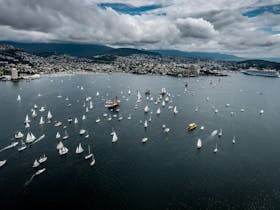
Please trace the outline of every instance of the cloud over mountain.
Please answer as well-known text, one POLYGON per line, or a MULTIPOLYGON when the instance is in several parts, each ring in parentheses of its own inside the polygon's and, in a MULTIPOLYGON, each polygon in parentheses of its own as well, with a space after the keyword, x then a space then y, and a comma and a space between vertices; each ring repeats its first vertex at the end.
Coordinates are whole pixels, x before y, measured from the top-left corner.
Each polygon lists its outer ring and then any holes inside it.
POLYGON ((167 1, 163 0, 145 1, 136 1, 120 0, 117 5, 115 1, 87 0, 50 0, 46 1, 30 0, 0 0, 0 40, 56 42, 65 41, 104 44, 115 46, 139 47, 149 49, 175 49, 193 51, 212 51, 236 54, 242 56, 262 57, 266 55, 270 57, 280 57, 280 18, 277 1, 271 0, 264 1, 258 0, 218 0, 214 2, 203 0, 190 1, 180 0, 167 1))

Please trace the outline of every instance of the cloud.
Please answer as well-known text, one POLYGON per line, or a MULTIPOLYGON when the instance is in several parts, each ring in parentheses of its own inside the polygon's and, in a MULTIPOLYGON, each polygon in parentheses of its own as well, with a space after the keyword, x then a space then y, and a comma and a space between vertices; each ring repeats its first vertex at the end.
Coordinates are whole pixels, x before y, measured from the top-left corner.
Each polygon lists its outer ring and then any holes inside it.
POLYGON ((242 15, 249 11, 266 6, 277 4, 278 0, 268 0, 264 1, 258 0, 218 0, 214 2, 203 0, 190 1, 182 0, 155 0, 151 1, 145 0, 137 1, 120 0, 119 3, 127 5, 126 9, 133 8, 144 8, 148 5, 162 5, 154 9, 136 13, 117 11, 112 8, 100 8, 99 3, 114 3, 117 1, 109 0, 105 1, 99 0, 50 0, 46 1, 30 0, 0 0, 0 40, 33 41, 65 41, 104 44, 112 46, 125 46, 152 49, 160 48, 171 49, 177 49, 189 51, 211 51, 229 53, 248 57, 263 56, 280 57, 280 45, 279 41, 280 15, 275 12, 265 12, 253 17, 249 17, 242 15))

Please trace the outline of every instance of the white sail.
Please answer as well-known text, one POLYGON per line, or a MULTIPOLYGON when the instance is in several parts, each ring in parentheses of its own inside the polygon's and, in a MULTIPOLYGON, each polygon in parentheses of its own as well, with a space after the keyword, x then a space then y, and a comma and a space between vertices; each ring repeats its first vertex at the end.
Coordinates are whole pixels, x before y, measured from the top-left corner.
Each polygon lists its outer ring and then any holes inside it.
POLYGON ((56 135, 56 139, 60 138, 61 136, 59 132, 57 132, 56 135))
POLYGON ((82 120, 85 120, 86 118, 86 116, 84 114, 82 117, 82 120))
POLYGON ((92 101, 90 101, 89 108, 89 109, 93 109, 93 105, 92 101))
POLYGON ((163 99, 162 103, 162 107, 166 106, 165 105, 165 101, 163 99))
POLYGON ((24 124, 25 123, 29 123, 30 121, 28 114, 27 114, 25 118, 24 124))
POLYGON ((37 160, 36 158, 33 164, 34 169, 35 168, 39 166, 40 164, 37 160))
POLYGON ((146 128, 148 127, 148 123, 147 120, 145 120, 144 125, 145 129, 146 128))
POLYGON ((76 149, 76 154, 79 154, 83 152, 84 150, 81 145, 81 143, 79 143, 78 147, 76 149))
POLYGON ((144 110, 145 113, 149 112, 150 109, 149 108, 147 104, 144 109, 144 110))
POLYGON ((56 149, 58 150, 62 149, 64 146, 62 142, 61 141, 57 144, 56 149))
POLYGON ((158 108, 156 112, 156 113, 158 116, 161 112, 160 108, 158 108))
POLYGON ((96 96, 99 96, 100 95, 98 91, 97 90, 96 96))
POLYGON ((178 114, 178 111, 176 106, 175 105, 173 112, 175 113, 173 114, 178 114))
POLYGON ((17 101, 21 101, 21 96, 19 94, 17 97, 17 101))
POLYGON ((116 142, 118 140, 118 136, 117 136, 116 132, 113 132, 112 143, 116 142))
POLYGON ((47 118, 49 120, 53 119, 52 118, 52 115, 50 111, 48 111, 47 118))
POLYGON ((45 123, 43 117, 44 116, 41 116, 39 124, 41 125, 45 123))
POLYGON ((142 98, 140 91, 138 89, 137 94, 137 102, 140 102, 142 98))
POLYGON ((76 118, 75 117, 74 123, 77 124, 78 123, 78 119, 76 118))
POLYGON ((197 140, 197 149, 200 149, 202 146, 202 142, 200 138, 197 140))
POLYGON ((36 111, 34 109, 32 112, 32 116, 34 119, 37 115, 36 111))
POLYGON ((28 124, 27 122, 25 125, 25 128, 29 128, 30 126, 29 122, 28 124))

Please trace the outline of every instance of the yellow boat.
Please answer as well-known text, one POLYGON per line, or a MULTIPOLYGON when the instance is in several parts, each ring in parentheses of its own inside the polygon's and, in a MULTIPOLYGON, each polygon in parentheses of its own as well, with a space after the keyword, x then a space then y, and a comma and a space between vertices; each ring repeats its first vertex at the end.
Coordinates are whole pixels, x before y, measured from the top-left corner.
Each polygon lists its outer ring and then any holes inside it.
POLYGON ((196 128, 197 127, 196 123, 190 123, 187 128, 189 131, 190 131, 196 128))

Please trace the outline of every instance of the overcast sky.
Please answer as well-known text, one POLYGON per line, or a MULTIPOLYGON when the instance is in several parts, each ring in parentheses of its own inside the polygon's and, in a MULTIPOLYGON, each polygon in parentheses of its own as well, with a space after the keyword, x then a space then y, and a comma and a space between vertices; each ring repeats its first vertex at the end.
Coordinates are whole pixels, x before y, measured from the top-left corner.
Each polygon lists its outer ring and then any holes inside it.
POLYGON ((6 40, 30 42, 60 42, 65 41, 104 44, 117 47, 131 47, 149 49, 175 49, 187 51, 198 51, 227 53, 245 57, 280 57, 280 5, 279 0, 181 0, 135 0, 104 1, 98 0, 0 0, 0 40, 6 40))

